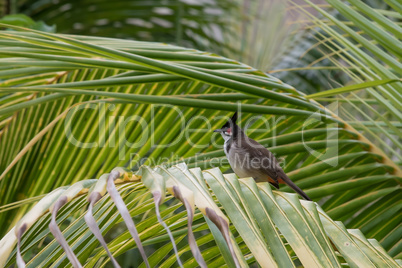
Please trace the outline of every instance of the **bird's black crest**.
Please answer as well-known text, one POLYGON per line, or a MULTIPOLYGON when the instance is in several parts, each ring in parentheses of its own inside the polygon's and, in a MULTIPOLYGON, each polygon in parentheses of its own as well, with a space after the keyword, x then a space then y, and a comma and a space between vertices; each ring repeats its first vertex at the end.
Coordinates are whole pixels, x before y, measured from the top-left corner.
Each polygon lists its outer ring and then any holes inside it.
POLYGON ((227 121, 222 127, 222 129, 225 128, 230 128, 232 124, 235 125, 236 125, 237 118, 238 114, 239 113, 235 112, 232 117, 232 118, 227 121))

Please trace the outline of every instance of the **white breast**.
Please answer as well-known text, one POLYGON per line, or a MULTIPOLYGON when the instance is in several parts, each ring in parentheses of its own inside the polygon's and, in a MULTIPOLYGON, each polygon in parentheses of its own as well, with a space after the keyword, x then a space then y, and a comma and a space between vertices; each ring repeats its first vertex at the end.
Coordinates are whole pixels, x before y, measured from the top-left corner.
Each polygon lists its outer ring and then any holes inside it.
POLYGON ((236 173, 237 176, 241 178, 248 177, 252 176, 252 174, 250 173, 248 168, 249 164, 248 158, 245 158, 241 156, 243 155, 239 155, 240 148, 236 147, 236 143, 231 143, 230 151, 226 153, 226 149, 225 147, 225 152, 232 170, 236 173))

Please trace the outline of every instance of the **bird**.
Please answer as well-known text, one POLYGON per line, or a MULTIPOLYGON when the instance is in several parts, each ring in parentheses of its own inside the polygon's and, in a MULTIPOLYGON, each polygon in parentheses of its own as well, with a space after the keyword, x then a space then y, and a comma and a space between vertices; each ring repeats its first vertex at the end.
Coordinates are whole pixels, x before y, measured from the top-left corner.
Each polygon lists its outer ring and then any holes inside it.
POLYGON ((311 201, 307 194, 304 192, 288 177, 280 166, 279 163, 273 154, 265 147, 256 141, 248 137, 245 133, 236 123, 238 115, 236 111, 233 116, 219 129, 213 131, 221 134, 224 140, 224 151, 232 169, 239 178, 252 177, 257 182, 268 182, 277 189, 279 189, 279 184, 286 184, 289 186, 304 199, 311 201))

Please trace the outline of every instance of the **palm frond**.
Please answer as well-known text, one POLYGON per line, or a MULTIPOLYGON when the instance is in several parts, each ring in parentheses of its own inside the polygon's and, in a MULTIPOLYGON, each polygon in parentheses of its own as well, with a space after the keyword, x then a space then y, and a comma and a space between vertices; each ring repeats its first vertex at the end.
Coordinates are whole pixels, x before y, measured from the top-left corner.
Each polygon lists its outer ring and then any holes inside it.
MULTIPOLYGON (((0 63, 2 75, 0 106, 1 145, 0 160, 2 205, 47 193, 58 187, 72 184, 78 181, 96 178, 118 166, 123 166, 136 170, 144 163, 153 166, 163 163, 169 166, 184 160, 190 168, 199 167, 206 169, 216 164, 223 172, 229 169, 218 139, 208 133, 221 126, 230 111, 241 109, 240 125, 248 127, 247 134, 259 141, 284 161, 284 169, 294 181, 317 201, 331 218, 344 221, 347 228, 366 226, 362 231, 384 244, 385 249, 397 254, 398 241, 389 239, 389 235, 398 233, 397 224, 392 214, 399 205, 387 207, 389 198, 400 196, 400 167, 383 151, 340 118, 330 109, 306 98, 304 94, 275 78, 239 62, 212 54, 171 45, 105 38, 44 33, 32 31, 0 31, 0 63), (378 222, 379 218, 390 223, 385 229, 378 222), (369 214, 371 209, 380 211, 379 215, 369 214)), ((16 211, 4 211, 0 219, 3 235, 26 213, 28 206, 16 211)), ((113 246, 116 251, 121 246, 121 241, 113 246)), ((281 190, 291 191, 284 186, 281 190)))
POLYGON ((192 265, 198 264, 202 267, 217 267, 224 263, 237 267, 257 263, 263 267, 294 267, 301 264, 306 267, 339 267, 343 264, 360 267, 377 266, 398 267, 397 263, 390 257, 375 239, 367 240, 359 230, 347 230, 342 223, 333 221, 318 205, 312 202, 301 201, 293 194, 272 191, 268 183, 255 183, 252 178, 239 179, 233 174, 224 175, 218 168, 202 171, 198 168, 188 169, 185 164, 179 164, 168 169, 162 166, 152 169, 144 165, 137 175, 118 168, 96 180, 80 181, 68 188, 57 189, 45 197, 0 241, 1 249, 0 260, 2 265, 10 265, 17 260, 21 266, 27 260, 27 267, 67 265, 68 260, 75 260, 78 265, 103 266, 111 260, 104 257, 108 249, 113 259, 134 247, 138 248, 143 245, 148 249, 149 259, 143 251, 143 262, 138 261, 139 267, 151 266, 192 265), (114 232, 115 237, 101 248, 91 232, 98 232, 100 238, 120 222, 125 222, 129 231, 132 216, 136 222, 137 235, 125 230, 114 232), (58 238, 51 240, 43 247, 39 242, 49 236, 48 224, 52 233, 57 227, 68 224, 58 238), (86 212, 86 216, 93 213, 94 223, 88 228, 84 221, 83 211, 88 202, 96 206, 86 212), (51 214, 54 218, 60 202, 64 203, 55 223, 50 222, 51 214), (42 250, 37 254, 31 254, 29 249, 38 248, 42 250), (131 217, 126 219, 122 211, 127 209, 131 217), (69 221, 72 215, 82 212, 74 221, 69 221), (168 236, 169 231, 177 240, 170 242, 168 236), (187 231, 189 243, 182 243, 187 231), (156 223, 158 217, 159 222, 166 223, 164 227, 156 223), (159 245, 157 250, 153 250, 151 245, 159 245), (94 231, 93 225, 99 226, 98 231, 94 231), (177 245, 176 257, 172 251, 177 245))

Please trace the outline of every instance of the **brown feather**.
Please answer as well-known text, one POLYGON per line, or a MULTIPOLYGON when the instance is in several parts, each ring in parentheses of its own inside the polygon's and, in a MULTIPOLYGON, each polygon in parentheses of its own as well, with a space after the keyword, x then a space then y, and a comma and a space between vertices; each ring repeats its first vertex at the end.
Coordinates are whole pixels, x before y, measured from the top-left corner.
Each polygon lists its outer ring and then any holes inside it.
POLYGON ((289 186, 306 200, 311 200, 303 191, 292 182, 282 169, 274 155, 266 148, 256 141, 250 138, 237 126, 234 126, 238 128, 236 136, 230 144, 229 159, 232 168, 239 177, 253 177, 256 182, 268 182, 276 188, 279 189, 279 183, 287 184, 289 186))

